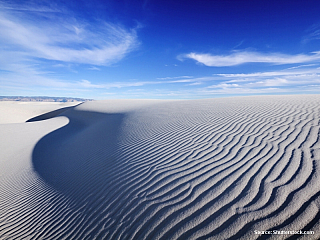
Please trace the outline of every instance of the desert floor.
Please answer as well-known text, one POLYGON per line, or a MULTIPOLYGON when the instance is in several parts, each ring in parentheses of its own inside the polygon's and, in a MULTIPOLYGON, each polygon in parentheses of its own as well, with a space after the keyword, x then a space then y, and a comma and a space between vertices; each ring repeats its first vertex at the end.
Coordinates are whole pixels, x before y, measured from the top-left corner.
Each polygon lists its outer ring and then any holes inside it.
POLYGON ((320 95, 292 95, 288 96, 262 96, 223 98, 199 100, 112 100, 85 102, 81 104, 0 102, 0 239, 245 239, 320 239, 320 95), (281 234, 256 234, 262 231, 299 231, 310 231, 314 233, 302 235, 285 232, 281 234))

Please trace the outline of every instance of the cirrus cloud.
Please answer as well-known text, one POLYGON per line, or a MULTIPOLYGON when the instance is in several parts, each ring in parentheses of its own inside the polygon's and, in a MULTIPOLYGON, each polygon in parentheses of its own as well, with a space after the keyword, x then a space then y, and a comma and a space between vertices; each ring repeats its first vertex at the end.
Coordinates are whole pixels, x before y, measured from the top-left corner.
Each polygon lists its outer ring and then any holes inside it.
POLYGON ((230 54, 226 55, 215 55, 199 53, 192 52, 187 54, 179 55, 177 59, 181 61, 185 59, 192 59, 198 62, 207 66, 213 67, 217 67, 234 66, 247 63, 267 63, 276 65, 289 64, 305 63, 307 62, 320 61, 320 52, 314 52, 308 55, 304 54, 291 55, 278 53, 266 53, 268 54, 263 53, 246 51, 235 51, 230 54))
POLYGON ((42 11, 29 10, 26 6, 22 12, 21 8, 10 7, 6 7, 2 5, 0 8, 0 30, 1 28, 0 42, 2 46, 1 52, 18 52, 26 58, 33 59, 33 58, 75 63, 97 65, 109 65, 120 60, 137 47, 139 43, 137 39, 136 29, 126 29, 120 25, 100 20, 96 20, 89 22, 84 22, 68 13, 53 11, 47 8, 42 11))

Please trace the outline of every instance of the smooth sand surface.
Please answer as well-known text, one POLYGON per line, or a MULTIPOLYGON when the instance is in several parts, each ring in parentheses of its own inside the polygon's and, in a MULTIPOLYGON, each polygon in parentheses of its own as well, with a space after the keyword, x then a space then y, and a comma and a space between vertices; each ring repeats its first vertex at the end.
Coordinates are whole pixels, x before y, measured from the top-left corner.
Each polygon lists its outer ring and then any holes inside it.
POLYGON ((0 106, 6 117, 0 125, 0 239, 266 239, 320 239, 320 95, 297 95, 293 96, 261 96, 179 101, 143 100, 112 100, 88 102, 59 111, 55 108, 34 115, 36 106, 12 104, 13 108, 0 106), (303 230, 314 231, 314 235, 259 235, 254 232, 267 230, 292 231, 303 230), (19 116, 20 109, 26 112, 19 116))
POLYGON ((66 103, 58 102, 30 102, 8 101, 0 101, 0 124, 11 123, 21 123, 39 115, 59 109, 77 105, 82 102, 64 102, 66 103))

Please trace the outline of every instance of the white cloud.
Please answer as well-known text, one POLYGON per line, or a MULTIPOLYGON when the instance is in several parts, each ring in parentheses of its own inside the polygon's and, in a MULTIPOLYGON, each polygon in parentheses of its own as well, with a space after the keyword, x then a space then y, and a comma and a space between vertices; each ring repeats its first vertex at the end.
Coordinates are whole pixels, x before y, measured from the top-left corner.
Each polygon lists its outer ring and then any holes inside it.
POLYGON ((291 55, 278 53, 267 53, 269 54, 264 53, 244 51, 235 51, 230 54, 226 55, 216 55, 197 53, 192 52, 188 54, 180 55, 179 54, 178 59, 182 61, 187 58, 192 59, 207 66, 216 67, 233 66, 248 63, 268 63, 277 65, 286 64, 293 64, 311 62, 316 61, 320 61, 320 52, 314 52, 308 55, 304 54, 291 55))
POLYGON ((204 84, 201 82, 194 82, 189 84, 188 85, 188 86, 192 86, 204 84))
POLYGON ((136 29, 128 29, 121 25, 100 20, 85 21, 81 18, 77 18, 75 14, 62 6, 50 1, 27 1, 16 4, 0 1, 0 87, 0 95, 13 94, 46 94, 51 95, 55 93, 61 94, 71 92, 75 94, 85 91, 89 92, 105 88, 105 85, 94 84, 88 81, 77 81, 78 75, 71 79, 64 79, 61 73, 64 69, 70 72, 79 73, 75 69, 82 69, 81 64, 89 64, 84 69, 99 70, 101 66, 107 66, 118 62, 139 46, 136 29))
POLYGON ((264 72, 260 72, 244 74, 215 74, 211 76, 197 77, 191 77, 184 79, 176 79, 176 77, 167 77, 157 81, 142 81, 114 83, 99 85, 92 84, 87 82, 92 87, 102 87, 110 92, 117 90, 117 96, 127 96, 139 98, 151 97, 152 98, 177 98, 181 99, 186 98, 207 98, 219 96, 258 94, 272 94, 277 93, 281 94, 296 93, 314 93, 319 92, 320 80, 320 69, 316 68, 309 68, 313 66, 301 66, 301 68, 287 69, 280 71, 264 72), (174 84, 173 88, 169 87, 168 84, 174 84), (149 88, 149 85, 156 85, 156 87, 149 88))
POLYGON ((156 78, 159 80, 167 80, 176 79, 189 78, 193 78, 193 76, 178 76, 176 77, 168 77, 156 78))
POLYGON ((221 83, 219 84, 214 85, 207 87, 210 88, 220 88, 224 89, 229 88, 236 88, 234 87, 238 88, 239 86, 239 84, 225 83, 221 83))
POLYGON ((100 71, 101 69, 94 66, 91 67, 87 69, 90 69, 88 70, 100 71))
MULTIPOLYGON (((220 77, 220 81, 218 83, 214 84, 208 86, 207 89, 214 89, 223 91, 235 94, 240 93, 245 90, 246 91, 250 91, 258 93, 263 89, 264 92, 268 92, 273 93, 275 88, 277 92, 294 92, 301 91, 299 92, 312 91, 318 91, 310 86, 313 85, 318 85, 320 82, 320 69, 316 68, 308 68, 304 69, 298 68, 292 68, 280 71, 262 72, 251 73, 245 74, 215 74, 220 77)), ((303 67, 311 67, 310 65, 303 67)))
POLYGON ((287 67, 288 70, 293 69, 301 68, 313 66, 316 66, 318 64, 304 64, 306 65, 301 65, 288 68, 287 67))
POLYGON ((84 87, 85 88, 104 88, 104 85, 98 84, 92 84, 90 81, 86 80, 80 80, 82 81, 78 82, 80 86, 84 87))
POLYGON ((252 73, 242 74, 244 73, 234 74, 216 74, 216 75, 228 78, 234 78, 239 80, 256 78, 254 79, 261 78, 271 77, 284 76, 288 77, 291 76, 299 76, 316 75, 320 74, 320 68, 309 68, 305 69, 291 70, 293 69, 297 69, 298 67, 294 68, 291 68, 279 71, 258 72, 252 73))
POLYGON ((307 35, 303 37, 302 43, 306 44, 307 43, 313 40, 319 40, 320 38, 320 23, 318 23, 313 25, 308 29, 307 30, 308 34, 307 35))
POLYGON ((95 88, 96 89, 105 89, 118 88, 122 88, 135 87, 159 83, 160 82, 155 82, 149 81, 151 82, 144 81, 146 82, 141 81, 129 82, 116 82, 101 84, 94 84, 87 80, 80 80, 82 81, 78 81, 77 84, 78 85, 85 88, 91 89, 95 88))
POLYGON ((36 58, 66 62, 96 65, 108 65, 118 61, 125 57, 127 54, 138 46, 137 34, 135 29, 126 29, 120 25, 109 23, 103 21, 89 22, 82 22, 73 17, 68 14, 60 13, 59 15, 48 12, 45 16, 42 11, 50 11, 46 8, 41 10, 40 16, 37 11, 21 11, 16 15, 17 9, 7 8, 0 8, 0 9, 0 27, 1 31, 0 40, 2 47, 0 51, 19 52, 29 58, 36 58))

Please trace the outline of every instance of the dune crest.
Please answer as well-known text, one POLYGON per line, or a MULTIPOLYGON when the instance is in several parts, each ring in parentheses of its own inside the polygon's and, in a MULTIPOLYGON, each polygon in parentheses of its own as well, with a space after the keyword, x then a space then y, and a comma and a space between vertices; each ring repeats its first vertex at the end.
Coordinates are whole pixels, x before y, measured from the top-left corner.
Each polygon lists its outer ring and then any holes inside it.
MULTIPOLYGON (((0 154, 2 165, 10 164, 11 168, 17 163, 17 169, 9 173, 0 169, 0 239, 221 239, 260 239, 254 231, 279 230, 301 230, 314 231, 313 235, 300 236, 306 239, 318 239, 320 235, 320 95, 299 95, 295 96, 262 96, 180 101, 140 100, 112 100, 87 102, 54 114, 45 115, 32 122, 10 125, 11 130, 0 154), (19 146, 14 145, 14 138, 22 139, 19 146), (10 145, 9 151, 3 148, 10 145)), ((4 123, 0 128, 0 134, 8 131, 4 123)), ((284 239, 298 235, 280 235, 284 239)), ((280 236, 270 236, 278 240, 280 236)))

